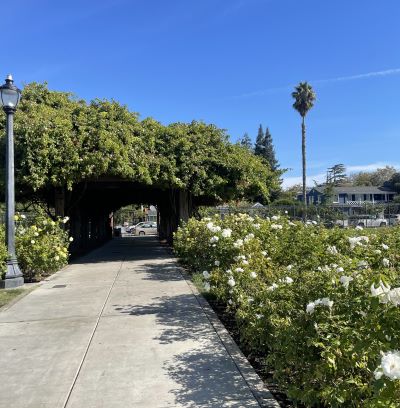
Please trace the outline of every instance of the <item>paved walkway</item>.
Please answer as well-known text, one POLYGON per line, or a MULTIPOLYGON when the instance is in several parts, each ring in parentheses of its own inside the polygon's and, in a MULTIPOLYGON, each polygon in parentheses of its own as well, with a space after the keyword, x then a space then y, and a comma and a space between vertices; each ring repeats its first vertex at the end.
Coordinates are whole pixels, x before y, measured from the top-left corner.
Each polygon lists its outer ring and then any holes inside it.
POLYGON ((65 268, 8 309, 0 312, 0 408, 88 408, 241 407, 277 406, 267 393, 256 394, 260 389, 258 379, 236 351, 225 344, 231 342, 204 304, 204 300, 193 293, 193 287, 182 275, 173 258, 151 237, 118 238, 65 268), (267 397, 263 403, 259 395, 267 397))

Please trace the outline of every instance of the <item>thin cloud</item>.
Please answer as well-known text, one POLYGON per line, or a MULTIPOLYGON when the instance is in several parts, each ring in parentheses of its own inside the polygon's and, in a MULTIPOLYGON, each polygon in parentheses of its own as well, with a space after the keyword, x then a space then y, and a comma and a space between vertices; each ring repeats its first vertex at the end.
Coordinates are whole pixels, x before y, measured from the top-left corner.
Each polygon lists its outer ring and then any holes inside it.
POLYGON ((257 96, 262 96, 267 94, 271 94, 285 91, 288 92, 292 90, 294 86, 290 85, 285 85, 287 86, 269 88, 267 89, 258 90, 247 93, 242 94, 233 96, 234 100, 235 99, 247 98, 257 96))
MULTIPOLYGON (((379 168, 383 168, 387 166, 393 166, 396 170, 400 170, 400 163, 375 162, 377 163, 373 163, 362 165, 358 165, 346 166, 346 173, 349 174, 360 172, 370 172, 375 171, 379 168)), ((319 173, 307 176, 307 186, 310 187, 314 185, 314 181, 318 183, 323 183, 326 179, 326 172, 322 173, 319 173)), ((282 187, 287 188, 293 186, 297 184, 302 184, 302 176, 294 176, 292 177, 283 177, 282 187)))
POLYGON ((400 68, 393 68, 395 69, 391 69, 360 74, 348 76, 339 77, 327 79, 325 79, 313 81, 313 83, 324 83, 335 82, 346 81, 376 77, 380 77, 384 76, 400 74, 400 68))
MULTIPOLYGON (((324 79, 314 80, 309 81, 312 85, 318 84, 333 83, 337 82, 357 80, 362 79, 366 79, 376 77, 383 77, 392 75, 396 75, 400 74, 400 68, 389 69, 360 74, 348 76, 344 76, 324 79)), ((270 93, 274 93, 284 91, 288 91, 293 89, 293 85, 288 85, 280 87, 275 87, 258 90, 234 96, 233 98, 245 98, 257 96, 262 96, 270 93)))
MULTIPOLYGON (((318 173, 320 174, 316 174, 308 176, 307 179, 306 185, 309 187, 314 186, 314 181, 317 183, 321 183, 325 181, 326 179, 326 173, 318 173)), ((300 176, 295 176, 293 177, 283 177, 282 188, 287 188, 293 186, 297 184, 302 184, 302 177, 300 176)))
POLYGON ((366 165, 359 165, 349 166, 346 168, 348 173, 361 172, 371 172, 376 170, 379 168, 383 168, 387 166, 391 166, 398 170, 400 169, 400 164, 396 163, 392 163, 376 162, 378 163, 374 163, 366 165))

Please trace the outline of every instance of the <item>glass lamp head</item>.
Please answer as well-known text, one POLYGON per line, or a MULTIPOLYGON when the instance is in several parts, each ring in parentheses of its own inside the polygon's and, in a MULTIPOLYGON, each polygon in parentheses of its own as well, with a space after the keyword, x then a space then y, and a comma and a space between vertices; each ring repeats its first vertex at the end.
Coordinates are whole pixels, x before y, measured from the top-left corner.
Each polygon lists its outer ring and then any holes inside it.
POLYGON ((0 102, 2 106, 5 111, 15 111, 20 100, 21 95, 21 91, 13 84, 13 77, 9 74, 6 79, 6 82, 0 88, 0 102))

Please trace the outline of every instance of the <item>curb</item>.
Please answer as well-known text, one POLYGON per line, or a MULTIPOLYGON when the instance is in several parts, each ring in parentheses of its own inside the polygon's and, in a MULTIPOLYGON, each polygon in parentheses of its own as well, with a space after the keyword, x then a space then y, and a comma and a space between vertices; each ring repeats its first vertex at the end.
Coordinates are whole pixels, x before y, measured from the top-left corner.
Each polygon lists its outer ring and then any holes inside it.
POLYGON ((218 317, 205 298, 201 294, 193 283, 189 274, 183 267, 177 265, 178 269, 190 288, 214 329, 223 345, 235 364, 239 371, 261 408, 280 408, 281 406, 258 375, 232 338, 227 330, 221 322, 218 317))

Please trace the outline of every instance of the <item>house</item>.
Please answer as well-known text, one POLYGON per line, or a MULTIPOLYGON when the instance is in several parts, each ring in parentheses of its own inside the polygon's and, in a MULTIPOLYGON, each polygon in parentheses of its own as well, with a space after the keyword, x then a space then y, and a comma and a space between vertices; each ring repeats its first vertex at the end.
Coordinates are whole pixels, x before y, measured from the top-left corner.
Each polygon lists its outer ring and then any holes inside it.
POLYGON ((146 222, 147 221, 157 222, 157 209, 155 206, 151 205, 150 204, 149 208, 145 209, 146 218, 146 222))
MULTIPOLYGON (((368 204, 380 204, 387 203, 393 200, 397 192, 395 192, 383 187, 375 186, 333 186, 330 195, 330 201, 334 206, 359 207, 368 204)), ((326 185, 319 186, 309 189, 306 193, 308 204, 320 204, 326 201, 326 185)), ((303 196, 300 192, 297 197, 298 200, 302 201, 303 196)))

